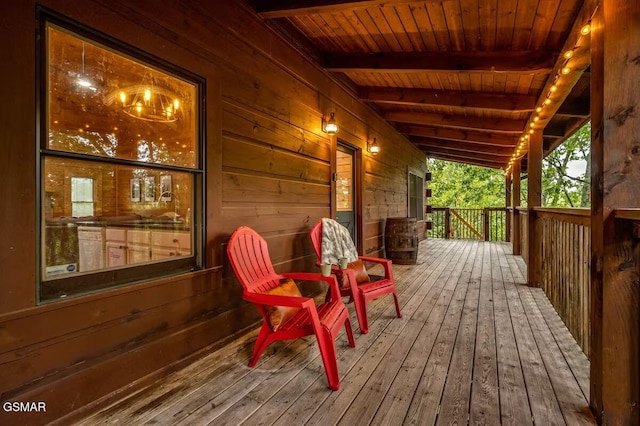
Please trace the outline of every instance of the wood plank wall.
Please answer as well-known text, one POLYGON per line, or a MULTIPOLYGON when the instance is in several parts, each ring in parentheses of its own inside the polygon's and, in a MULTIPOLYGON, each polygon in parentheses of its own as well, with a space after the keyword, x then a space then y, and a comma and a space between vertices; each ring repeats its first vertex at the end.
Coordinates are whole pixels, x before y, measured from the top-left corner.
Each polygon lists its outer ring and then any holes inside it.
POLYGON ((47 401, 47 413, 25 415, 0 413, 0 423, 43 423, 66 415, 70 420, 89 405, 107 403, 125 385, 130 392, 179 366, 182 361, 201 355, 235 334, 256 325, 257 310, 241 301, 240 287, 231 275, 223 253, 230 233, 239 225, 252 226, 267 238, 276 270, 312 269, 315 262, 307 236, 312 224, 331 213, 331 174, 336 145, 321 130, 321 118, 329 108, 335 109, 341 140, 363 152, 363 244, 366 254, 380 255, 385 217, 407 215, 407 168, 425 171, 425 156, 330 76, 296 52, 271 31, 243 3, 198 1, 157 3, 153 1, 93 0, 82 2, 47 0, 38 3, 206 78, 207 131, 206 180, 206 270, 178 277, 149 282, 40 306, 36 302, 36 164, 35 103, 36 35, 34 27, 35 1, 4 4, 0 16, 0 36, 12 42, 2 48, 0 66, 3 102, 0 106, 0 140, 6 153, 0 158, 0 197, 13 203, 4 203, 0 217, 0 273, 3 290, 0 300, 0 358, 4 368, 0 384, 2 400, 47 401), (374 158, 366 154, 366 140, 375 136, 382 152, 374 158))

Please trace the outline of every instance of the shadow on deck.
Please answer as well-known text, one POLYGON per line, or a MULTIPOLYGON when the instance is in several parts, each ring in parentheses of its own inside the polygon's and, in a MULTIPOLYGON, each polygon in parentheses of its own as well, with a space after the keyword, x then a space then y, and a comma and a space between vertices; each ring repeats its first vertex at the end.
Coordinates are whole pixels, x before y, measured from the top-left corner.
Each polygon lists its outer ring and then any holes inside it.
POLYGON ((588 408, 589 362, 557 315, 541 290, 527 287, 525 283, 526 267, 521 258, 511 255, 510 244, 471 241, 434 239, 421 242, 418 266, 393 265, 404 318, 396 319, 391 295, 370 303, 370 334, 361 335, 352 304, 350 308, 356 343, 356 349, 348 348, 344 332, 338 337, 337 344, 341 389, 332 393, 328 388, 314 337, 271 345, 253 370, 247 367, 256 331, 86 419, 83 424, 180 424, 251 425, 292 424, 345 425, 458 424, 569 425, 596 424, 588 408))

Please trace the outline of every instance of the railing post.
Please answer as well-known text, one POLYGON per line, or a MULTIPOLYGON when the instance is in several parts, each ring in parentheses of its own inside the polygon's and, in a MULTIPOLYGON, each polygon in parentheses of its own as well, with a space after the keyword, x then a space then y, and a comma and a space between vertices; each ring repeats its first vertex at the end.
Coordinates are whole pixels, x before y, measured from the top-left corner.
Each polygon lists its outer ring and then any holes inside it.
POLYGON ((512 189, 511 191, 512 183, 512 173, 510 170, 506 176, 505 183, 505 196, 506 194, 505 203, 505 241, 510 243, 511 239, 510 237, 511 227, 510 214, 509 210, 512 204, 512 189))
POLYGON ((484 225, 483 223, 484 229, 484 241, 489 241, 490 239, 490 230, 489 223, 490 225, 489 214, 490 214, 489 209, 485 207, 483 210, 483 215, 484 215, 483 219, 484 225))
POLYGON ((450 217, 450 208, 446 207, 445 210, 444 225, 445 231, 445 239, 449 239, 450 237, 450 224, 451 226, 450 217))
POLYGON ((513 255, 521 255, 521 220, 518 209, 521 204, 521 161, 514 161, 513 168, 513 193, 513 208, 512 213, 513 217, 512 220, 513 226, 512 245, 513 255))
POLYGON ((640 45, 640 3, 636 1, 624 2, 613 0, 601 0, 591 22, 591 94, 592 142, 591 185, 592 189, 591 212, 592 251, 591 278, 591 345, 590 358, 591 406, 601 424, 622 425, 640 425, 640 298, 638 244, 629 221, 614 218, 616 208, 640 208, 640 170, 637 166, 638 142, 638 101, 640 97, 640 86, 635 83, 640 80, 640 69, 637 58, 640 45))
POLYGON ((532 287, 540 287, 541 265, 541 241, 537 217, 535 208, 541 206, 541 186, 542 164, 542 131, 539 130, 531 134, 529 141, 528 166, 528 200, 527 204, 528 214, 528 265, 527 269, 528 275, 528 285, 532 287))

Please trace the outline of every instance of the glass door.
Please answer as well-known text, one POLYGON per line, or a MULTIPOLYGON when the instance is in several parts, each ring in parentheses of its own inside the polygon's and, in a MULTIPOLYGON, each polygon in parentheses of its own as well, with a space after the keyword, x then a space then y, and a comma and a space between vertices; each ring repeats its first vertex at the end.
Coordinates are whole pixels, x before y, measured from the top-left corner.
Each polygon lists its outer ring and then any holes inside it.
POLYGON ((337 146, 336 179, 336 211, 337 215, 336 220, 348 229, 355 244, 356 240, 356 219, 355 186, 355 151, 352 149, 339 143, 337 146))

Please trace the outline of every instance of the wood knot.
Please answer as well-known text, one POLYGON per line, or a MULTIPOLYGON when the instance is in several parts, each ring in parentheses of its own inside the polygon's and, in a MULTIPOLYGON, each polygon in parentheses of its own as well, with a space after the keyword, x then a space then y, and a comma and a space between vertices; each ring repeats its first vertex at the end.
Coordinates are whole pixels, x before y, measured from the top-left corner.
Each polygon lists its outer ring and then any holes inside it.
POLYGON ((612 120, 619 126, 623 126, 628 118, 634 116, 635 106, 633 105, 626 108, 622 109, 613 115, 607 118, 611 120, 612 120))

